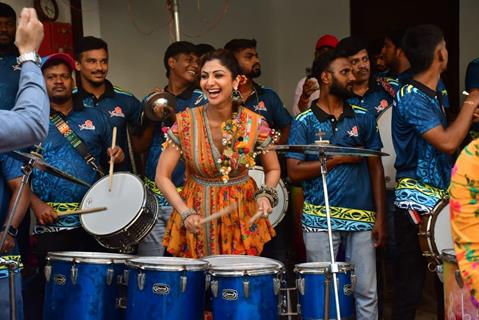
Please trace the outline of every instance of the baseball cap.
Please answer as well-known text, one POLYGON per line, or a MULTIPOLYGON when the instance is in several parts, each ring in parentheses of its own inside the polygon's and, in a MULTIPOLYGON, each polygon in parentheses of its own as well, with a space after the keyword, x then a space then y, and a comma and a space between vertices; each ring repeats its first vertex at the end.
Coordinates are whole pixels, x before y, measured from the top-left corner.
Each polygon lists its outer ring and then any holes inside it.
POLYGON ((322 47, 329 46, 327 47, 335 48, 338 42, 338 39, 334 36, 330 34, 325 34, 318 39, 316 43, 315 49, 319 49, 322 47))
POLYGON ((51 65, 51 63, 55 61, 59 61, 64 63, 69 67, 71 71, 75 70, 75 62, 71 56, 65 53, 56 53, 52 54, 42 58, 42 60, 41 67, 42 71, 50 65, 51 65))

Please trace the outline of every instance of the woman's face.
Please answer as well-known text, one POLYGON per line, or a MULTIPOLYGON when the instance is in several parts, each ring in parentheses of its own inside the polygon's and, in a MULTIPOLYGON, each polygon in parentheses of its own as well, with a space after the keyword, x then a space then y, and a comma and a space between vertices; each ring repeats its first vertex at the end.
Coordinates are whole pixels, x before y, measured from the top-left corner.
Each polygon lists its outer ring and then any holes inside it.
POLYGON ((233 79, 232 74, 225 66, 223 66, 219 60, 215 59, 206 62, 201 69, 200 82, 200 86, 203 92, 206 96, 210 105, 218 105, 232 100, 232 94, 233 88, 237 88, 238 84, 238 79, 233 79))

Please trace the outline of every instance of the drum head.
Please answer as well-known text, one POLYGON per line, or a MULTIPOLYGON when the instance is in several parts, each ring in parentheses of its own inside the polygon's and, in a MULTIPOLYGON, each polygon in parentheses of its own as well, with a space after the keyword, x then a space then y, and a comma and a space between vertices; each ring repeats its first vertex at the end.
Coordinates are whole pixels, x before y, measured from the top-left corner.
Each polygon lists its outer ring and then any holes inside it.
POLYGON ((113 174, 112 179, 112 188, 111 193, 108 189, 109 185, 109 178, 107 175, 95 183, 85 195, 81 203, 81 209, 101 207, 107 207, 107 210, 94 213, 84 214, 80 216, 80 220, 83 227, 86 231, 94 235, 107 235, 121 230, 130 224, 139 213, 145 202, 145 188, 141 180, 136 176, 129 173, 121 172, 113 174))
POLYGON ((390 154, 390 156, 381 157, 384 169, 386 184, 387 189, 394 189, 396 180, 396 171, 394 165, 396 156, 392 140, 392 133, 391 129, 392 117, 392 113, 393 107, 389 107, 389 108, 383 111, 377 119, 377 123, 380 135, 383 145, 383 147, 381 151, 390 154))
POLYGON ((433 237, 437 252, 434 252, 439 256, 444 250, 454 248, 454 243, 452 237, 451 225, 450 220, 450 208, 448 200, 442 200, 441 203, 434 208, 433 213, 434 218, 433 221, 433 226, 434 230, 433 237))
MULTIPOLYGON (((287 190, 282 180, 280 179, 275 189, 278 193, 278 203, 276 207, 274 207, 272 212, 268 217, 270 222, 273 227, 277 226, 282 220, 284 218, 286 211, 288 207, 288 195, 287 190)), ((264 173, 263 168, 259 166, 255 166, 254 168, 249 170, 249 176, 253 178, 257 186, 261 186, 264 182, 264 173)))
POLYGON ((209 269, 210 273, 220 275, 230 276, 239 275, 243 275, 245 272, 250 275, 255 275, 276 273, 281 271, 285 268, 281 262, 271 259, 262 257, 242 255, 215 255, 201 258, 209 263, 209 269))
MULTIPOLYGON (((322 274, 328 272, 330 272, 330 267, 331 263, 327 262, 308 262, 310 263, 305 263, 297 264, 295 267, 295 272, 299 273, 308 274, 322 274)), ((335 262, 338 264, 338 268, 340 272, 349 272, 351 271, 355 268, 352 264, 344 262, 335 262)))
POLYGON ((185 258, 169 257, 142 257, 138 258, 132 259, 127 262, 127 265, 132 268, 138 268, 146 270, 171 271, 179 271, 188 270, 192 271, 197 270, 206 270, 209 264, 205 261, 194 259, 185 258))
POLYGON ((129 259, 135 258, 137 256, 132 255, 101 252, 87 252, 65 251, 60 252, 48 252, 48 260, 53 260, 73 262, 74 261, 78 263, 106 264, 112 264, 110 263, 119 264, 123 264, 129 259))

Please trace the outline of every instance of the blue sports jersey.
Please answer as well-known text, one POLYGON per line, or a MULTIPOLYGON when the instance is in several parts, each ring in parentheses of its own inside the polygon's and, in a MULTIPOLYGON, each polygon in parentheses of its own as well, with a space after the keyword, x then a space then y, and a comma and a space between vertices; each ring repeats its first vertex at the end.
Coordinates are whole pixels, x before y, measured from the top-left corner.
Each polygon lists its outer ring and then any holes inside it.
POLYGON ((395 104, 395 96, 399 88, 398 82, 394 79, 382 77, 371 78, 368 91, 362 96, 355 95, 347 100, 347 103, 354 106, 357 113, 364 112, 369 112, 377 119, 382 112, 395 104))
POLYGON ((245 100, 245 106, 249 109, 263 116, 271 127, 272 128, 278 131, 290 125, 293 119, 293 118, 285 107, 279 96, 272 89, 266 88, 258 84, 253 82, 254 90, 250 96, 245 100))
MULTIPOLYGON (((158 161, 162 151, 162 145, 165 140, 162 128, 170 126, 174 123, 162 122, 155 124, 154 134, 148 153, 145 170, 145 175, 148 184, 155 192, 159 197, 160 202, 162 206, 169 206, 167 201, 159 192, 154 183, 158 161)), ((201 90, 190 87, 175 97, 176 99, 176 112, 182 112, 188 107, 193 108, 207 103, 207 100, 201 90)), ((172 174, 172 180, 176 187, 181 187, 184 183, 185 167, 184 162, 180 160, 172 174)))
MULTIPOLYGON (((440 102, 445 109, 449 108, 450 106, 447 89, 442 79, 440 79, 438 83, 436 91, 441 94, 436 95, 439 97, 440 102)), ((407 70, 397 76, 397 81, 399 82, 399 86, 402 87, 407 84, 409 84, 412 80, 414 75, 413 74, 410 70, 407 70)))
MULTIPOLYGON (((70 128, 83 142, 92 156, 96 159, 97 165, 100 159, 111 145, 112 135, 111 126, 106 116, 98 110, 89 108, 77 111, 73 111, 67 116, 61 116, 70 128)), ((50 121, 48 136, 42 144, 44 160, 49 164, 92 185, 98 179, 98 174, 89 166, 81 155, 59 131, 55 125, 50 121)), ((61 203, 66 210, 71 205, 74 209, 82 199, 88 188, 39 170, 35 169, 32 176, 32 190, 43 202, 61 203)), ((75 228, 80 226, 78 215, 60 216, 55 223, 47 226, 38 225, 34 228, 35 233, 50 232, 75 228)))
MULTIPOLYGON (((329 140, 332 145, 350 147, 362 147, 375 150, 380 150, 382 145, 377 128, 375 119, 371 114, 358 111, 349 105, 345 105, 343 113, 338 120, 326 113, 316 105, 317 99, 312 104, 310 109, 298 115, 293 122, 289 137, 288 144, 314 144, 318 137, 319 132, 325 133, 323 139, 329 140)), ((336 166, 327 173, 327 183, 332 219, 332 229, 338 231, 354 231, 371 230, 375 221, 375 208, 368 168, 367 160, 363 159, 359 164, 345 164, 336 166)), ((319 176, 312 179, 303 181, 304 197, 304 205, 302 219, 303 230, 308 232, 324 231, 327 227, 322 178, 319 176)), ((306 161, 316 161, 320 159, 317 155, 298 153, 287 153, 286 157, 306 161)))
POLYGON ((452 160, 449 155, 438 150, 424 139, 421 135, 438 126, 448 127, 444 106, 440 102, 437 92, 412 79, 409 84, 403 86, 397 96, 397 106, 393 109, 392 122, 392 135, 396 156, 395 164, 397 181, 395 203, 400 208, 417 211, 422 213, 429 212, 443 195, 449 184, 452 165, 452 160))
POLYGON ((21 69, 17 64, 16 57, 17 59, 18 53, 17 51, 0 56, 0 110, 10 110, 14 107, 18 88, 21 69))
MULTIPOLYGON (((0 202, 0 226, 5 226, 10 202, 11 198, 11 193, 8 187, 7 183, 8 181, 22 176, 22 169, 21 171, 22 163, 19 161, 14 159, 7 154, 3 153, 4 154, 0 154, 0 202)), ((15 256, 15 259, 20 259, 18 253, 18 248, 16 247, 10 251, 6 253, 2 253, 2 256, 9 256, 7 257, 15 256)), ((6 271, 4 275, 1 270, 7 268, 0 266, 0 278, 6 276, 6 271)))
POLYGON ((129 150, 127 140, 126 129, 128 124, 135 129, 139 128, 141 124, 142 104, 130 93, 112 85, 108 80, 105 80, 106 89, 103 95, 97 99, 93 94, 87 92, 80 86, 74 90, 74 100, 77 107, 91 108, 95 107, 102 111, 108 118, 112 127, 117 127, 117 145, 122 148, 125 154, 125 161, 117 166, 115 166, 115 170, 120 171, 131 171, 132 169, 129 150))

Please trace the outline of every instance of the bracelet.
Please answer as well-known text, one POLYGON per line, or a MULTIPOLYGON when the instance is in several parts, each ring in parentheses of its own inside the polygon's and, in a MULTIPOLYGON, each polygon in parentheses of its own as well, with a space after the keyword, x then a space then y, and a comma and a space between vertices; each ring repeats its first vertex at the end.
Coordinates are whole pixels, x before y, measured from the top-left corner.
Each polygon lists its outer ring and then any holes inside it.
MULTIPOLYGON (((18 234, 18 229, 12 226, 11 225, 7 232, 11 237, 16 238, 16 237, 18 234)), ((6 231, 6 227, 4 226, 3 226, 0 231, 2 232, 6 231)))
POLYGON ((256 200, 260 197, 266 197, 270 200, 272 207, 275 207, 278 203, 279 202, 278 193, 275 188, 270 187, 265 185, 263 185, 255 192, 254 197, 256 200))
POLYGON ((190 216, 196 214, 196 211, 194 209, 190 208, 187 209, 180 213, 180 215, 182 219, 183 223, 184 223, 185 220, 190 216))

